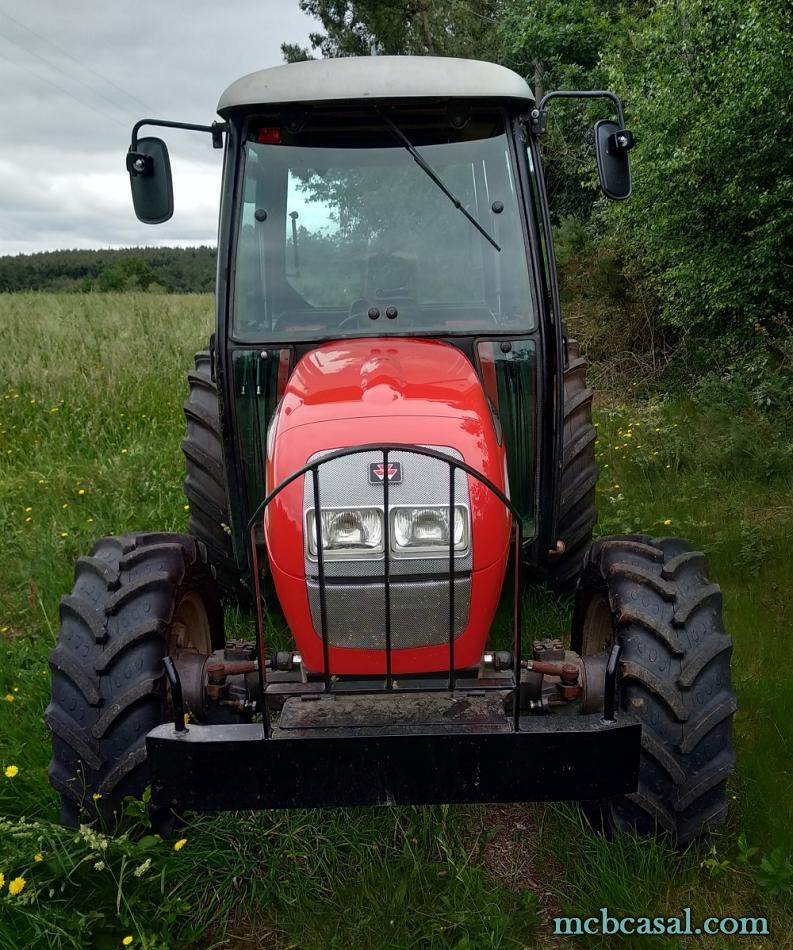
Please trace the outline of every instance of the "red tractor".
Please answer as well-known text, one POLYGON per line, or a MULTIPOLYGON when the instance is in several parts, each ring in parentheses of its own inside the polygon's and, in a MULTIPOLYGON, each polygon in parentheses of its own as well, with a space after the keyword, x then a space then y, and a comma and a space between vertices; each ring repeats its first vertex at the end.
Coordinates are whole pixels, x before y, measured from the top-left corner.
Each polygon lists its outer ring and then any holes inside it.
POLYGON ((74 590, 62 600, 59 640, 51 655, 52 701, 45 715, 53 737, 52 777, 66 823, 117 816, 125 796, 140 796, 148 785, 156 817, 192 810, 562 799, 590 802, 609 828, 668 834, 680 846, 724 820, 734 756, 731 743, 730 639, 723 632, 720 589, 708 580, 703 556, 681 540, 640 535, 593 539, 596 468, 586 363, 561 318, 540 146, 548 101, 557 96, 605 97, 618 117, 594 125, 594 148, 602 190, 616 200, 630 195, 629 133, 619 98, 608 92, 551 92, 538 103, 521 77, 495 64, 451 59, 376 56, 303 62, 250 74, 226 89, 211 127, 146 119, 135 126, 127 161, 136 213, 142 222, 165 222, 174 211, 169 159, 163 140, 138 135, 143 124, 202 131, 225 150, 218 247, 216 330, 189 377, 185 487, 190 506, 189 534, 135 534, 103 539, 77 563, 74 590), (569 647, 551 637, 525 644, 525 591, 541 581, 575 595, 569 647), (255 609, 256 635, 249 640, 225 640, 222 602, 246 600, 255 609), (280 609, 293 639, 279 642, 280 609))

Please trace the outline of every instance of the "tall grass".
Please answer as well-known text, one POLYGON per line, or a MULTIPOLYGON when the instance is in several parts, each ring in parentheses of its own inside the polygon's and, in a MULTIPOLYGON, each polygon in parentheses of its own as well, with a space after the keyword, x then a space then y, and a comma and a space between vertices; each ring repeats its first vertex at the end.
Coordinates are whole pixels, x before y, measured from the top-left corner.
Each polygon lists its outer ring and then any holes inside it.
MULTIPOLYGON (((790 435, 757 411, 720 411, 695 402, 603 403, 598 414, 601 530, 686 534, 708 551, 713 575, 724 585, 728 627, 736 640, 735 676, 740 702, 737 726, 739 765, 729 826, 707 847, 679 857, 661 845, 626 837, 610 842, 591 832, 572 806, 362 809, 194 817, 183 831, 187 843, 178 851, 141 828, 137 836, 116 838, 62 829, 55 822, 58 806, 45 778, 50 746, 42 718, 49 686, 46 658, 57 629, 59 596, 71 586, 72 563, 98 536, 134 529, 185 529, 180 443, 186 370, 210 331, 211 298, 138 295, 87 297, 32 294, 0 297, 0 874, 0 947, 119 947, 127 935, 136 947, 217 946, 399 948, 561 947, 567 944, 552 936, 550 918, 556 913, 675 913, 690 905, 695 918, 710 913, 769 914, 775 934, 767 946, 785 947, 793 920, 784 875, 793 840, 791 777, 793 678, 790 540, 793 536, 790 435), (7 882, 21 876, 27 882, 21 894, 10 896, 7 882)), ((566 632, 570 607, 534 591, 528 595, 527 635, 566 632)), ((230 615, 236 636, 251 632, 250 617, 230 615)), ((596 938, 579 938, 568 945, 597 946, 596 938)))

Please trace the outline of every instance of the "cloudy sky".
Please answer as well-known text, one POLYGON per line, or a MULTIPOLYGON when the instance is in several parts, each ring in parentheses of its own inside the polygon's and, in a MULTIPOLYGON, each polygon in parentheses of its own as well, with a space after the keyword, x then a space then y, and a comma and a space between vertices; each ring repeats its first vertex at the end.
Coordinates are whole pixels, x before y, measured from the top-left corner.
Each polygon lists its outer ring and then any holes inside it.
POLYGON ((305 43, 316 23, 299 11, 297 0, 104 0, 0 0, 0 79, 3 131, 0 141, 0 255, 64 248, 137 245, 215 243, 222 152, 213 150, 209 136, 166 130, 174 177, 175 213, 170 222, 155 227, 140 224, 134 216, 124 163, 131 127, 139 117, 155 117, 210 124, 221 91, 241 74, 281 63, 280 43, 285 40, 305 43))

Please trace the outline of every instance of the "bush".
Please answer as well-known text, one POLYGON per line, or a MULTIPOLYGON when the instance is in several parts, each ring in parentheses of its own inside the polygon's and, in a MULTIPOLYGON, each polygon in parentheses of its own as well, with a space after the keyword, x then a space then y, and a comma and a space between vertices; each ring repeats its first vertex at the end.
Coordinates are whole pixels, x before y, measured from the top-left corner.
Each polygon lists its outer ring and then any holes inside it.
POLYGON ((711 365, 727 355, 768 348, 788 333, 793 214, 793 176, 791 166, 793 74, 785 60, 789 51, 789 8, 779 0, 662 0, 636 31, 627 32, 606 54, 611 83, 626 96, 629 120, 638 142, 633 152, 634 190, 632 200, 606 209, 607 226, 624 254, 633 260, 633 272, 660 296, 663 322, 689 348, 692 340, 708 339, 711 365))

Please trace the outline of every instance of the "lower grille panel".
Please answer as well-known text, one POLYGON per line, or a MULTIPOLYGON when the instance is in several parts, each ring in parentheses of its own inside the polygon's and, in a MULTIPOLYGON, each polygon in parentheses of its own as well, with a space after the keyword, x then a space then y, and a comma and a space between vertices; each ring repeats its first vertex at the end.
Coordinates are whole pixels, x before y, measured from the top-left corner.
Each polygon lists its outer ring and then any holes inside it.
MULTIPOLYGON (((447 579, 390 583, 391 622, 391 641, 393 650, 437 645, 449 641, 449 583, 447 579)), ((331 646, 363 649, 385 649, 385 589, 382 583, 325 584, 328 637, 331 646)), ((462 576, 454 581, 455 639, 463 633, 468 623, 471 587, 471 576, 462 576)), ((306 584, 314 629, 321 637, 319 584, 309 579, 306 584)))

